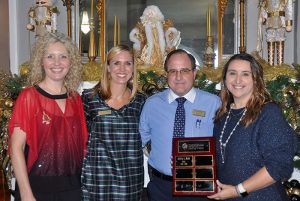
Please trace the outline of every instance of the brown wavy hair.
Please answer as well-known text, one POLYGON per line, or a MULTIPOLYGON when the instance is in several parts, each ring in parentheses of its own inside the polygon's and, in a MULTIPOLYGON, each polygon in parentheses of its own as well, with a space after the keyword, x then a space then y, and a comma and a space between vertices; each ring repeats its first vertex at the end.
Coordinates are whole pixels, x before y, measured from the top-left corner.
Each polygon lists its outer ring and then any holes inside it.
POLYGON ((29 77, 29 82, 31 85, 35 85, 44 80, 45 76, 45 72, 42 63, 43 58, 50 44, 58 42, 62 43, 66 47, 70 61, 70 69, 65 78, 65 86, 68 92, 72 92, 77 90, 81 81, 82 81, 82 76, 83 66, 82 66, 80 53, 76 45, 72 42, 70 38, 65 35, 61 33, 46 33, 46 34, 37 38, 35 44, 32 49, 31 55, 30 66, 31 71, 29 77))
POLYGON ((222 74, 220 98, 221 98, 222 104, 216 113, 215 122, 219 120, 223 115, 227 113, 231 105, 234 101, 232 95, 228 89, 225 84, 226 76, 229 66, 232 61, 239 60, 248 61, 250 64, 252 74, 253 82, 254 82, 253 87, 253 92, 251 96, 246 105, 247 111, 242 121, 243 125, 247 126, 254 122, 262 110, 263 106, 267 103, 272 101, 271 97, 268 91, 267 91, 265 83, 263 77, 263 69, 261 65, 256 61, 254 57, 246 53, 238 54, 231 57, 225 65, 222 74))
MULTIPOLYGON (((126 45, 118 45, 116 46, 111 48, 107 55, 105 65, 104 65, 100 81, 98 83, 94 88, 94 94, 98 92, 100 92, 102 97, 106 100, 110 98, 111 97, 110 82, 111 76, 109 71, 108 70, 110 62, 117 54, 124 51, 129 52, 132 58, 132 61, 134 61, 133 56, 133 52, 131 48, 126 45)), ((138 79, 137 70, 135 64, 133 66, 134 69, 132 78, 127 82, 127 86, 131 89, 131 94, 130 98, 133 98, 137 91, 138 85, 138 79)))

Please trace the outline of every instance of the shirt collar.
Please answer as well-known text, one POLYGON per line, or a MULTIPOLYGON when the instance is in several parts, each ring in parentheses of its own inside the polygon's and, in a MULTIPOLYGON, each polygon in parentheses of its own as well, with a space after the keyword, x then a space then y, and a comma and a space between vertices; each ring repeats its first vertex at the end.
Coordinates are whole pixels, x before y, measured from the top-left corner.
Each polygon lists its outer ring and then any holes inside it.
MULTIPOLYGON (((183 96, 184 97, 190 102, 193 103, 195 99, 196 95, 196 92, 194 86, 188 93, 183 96)), ((170 88, 168 96, 168 102, 171 103, 174 101, 175 101, 175 99, 179 97, 177 94, 175 94, 170 88)))

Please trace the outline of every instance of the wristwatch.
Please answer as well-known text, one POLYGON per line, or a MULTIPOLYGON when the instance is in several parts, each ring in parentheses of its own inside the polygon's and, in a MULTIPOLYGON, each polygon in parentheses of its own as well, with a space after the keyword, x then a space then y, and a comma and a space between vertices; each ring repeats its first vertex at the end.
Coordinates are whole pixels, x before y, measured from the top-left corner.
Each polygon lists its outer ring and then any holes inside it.
POLYGON ((244 197, 248 196, 248 192, 246 190, 243 186, 242 183, 238 184, 237 187, 238 193, 242 196, 240 197, 244 197))

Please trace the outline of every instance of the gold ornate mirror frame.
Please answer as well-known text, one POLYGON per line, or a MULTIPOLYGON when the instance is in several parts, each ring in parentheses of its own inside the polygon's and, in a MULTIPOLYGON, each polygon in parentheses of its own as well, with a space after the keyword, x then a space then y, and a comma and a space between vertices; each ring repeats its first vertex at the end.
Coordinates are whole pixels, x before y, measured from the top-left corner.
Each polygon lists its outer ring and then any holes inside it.
MULTIPOLYGON (((227 7, 228 1, 229 0, 218 0, 218 59, 219 65, 222 61, 223 51, 223 39, 222 41, 223 35, 223 19, 226 7, 227 7)), ((239 49, 240 53, 242 53, 246 52, 246 48, 244 44, 244 16, 245 0, 239 0, 239 8, 240 28, 239 32, 240 34, 240 45, 239 49)))
MULTIPOLYGON (((105 61, 106 47, 106 15, 106 0, 98 0, 96 6, 99 22, 100 32, 98 50, 98 56, 100 57, 100 61, 103 62, 105 61)), ((223 54, 223 42, 222 38, 223 32, 223 18, 228 2, 228 0, 218 0, 218 53, 218 60, 219 64, 221 63, 223 54)), ((241 52, 245 52, 244 39, 244 0, 239 0, 240 12, 240 31, 239 29, 240 35, 240 44, 239 51, 241 52)), ((94 40, 93 38, 89 40, 94 40)))
POLYGON ((223 18, 225 11, 225 10, 227 6, 228 0, 218 0, 218 58, 219 64, 222 60, 223 50, 222 44, 223 44, 222 36, 223 32, 223 18))
POLYGON ((106 0, 98 0, 97 6, 96 6, 98 17, 99 15, 99 22, 100 32, 99 48, 99 55, 102 63, 106 62, 105 61, 105 51, 106 47, 105 43, 106 37, 106 25, 105 27, 106 20, 105 22, 106 16, 105 8, 106 6, 106 0))

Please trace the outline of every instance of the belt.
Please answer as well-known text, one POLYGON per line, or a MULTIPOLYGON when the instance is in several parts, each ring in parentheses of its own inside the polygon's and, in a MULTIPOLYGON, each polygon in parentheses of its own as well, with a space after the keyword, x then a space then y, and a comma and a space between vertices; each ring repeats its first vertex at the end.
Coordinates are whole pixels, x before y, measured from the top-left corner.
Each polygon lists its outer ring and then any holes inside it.
POLYGON ((285 11, 274 11, 272 12, 268 12, 267 15, 268 17, 281 16, 285 16, 285 11))
POLYGON ((148 167, 151 169, 152 176, 153 175, 163 180, 169 181, 171 182, 173 181, 173 177, 171 176, 160 173, 159 171, 149 165, 148 167))

